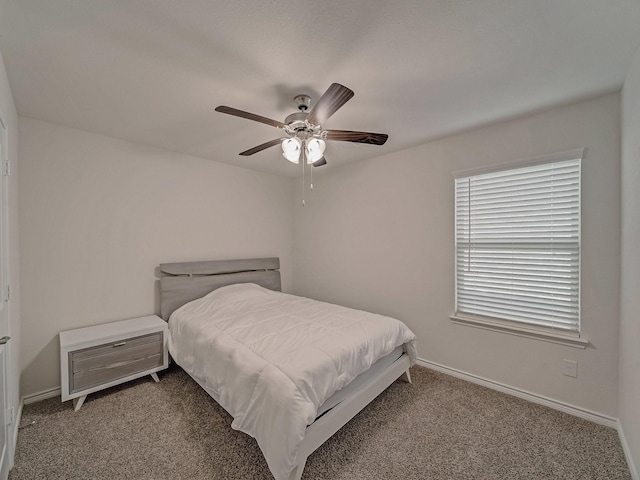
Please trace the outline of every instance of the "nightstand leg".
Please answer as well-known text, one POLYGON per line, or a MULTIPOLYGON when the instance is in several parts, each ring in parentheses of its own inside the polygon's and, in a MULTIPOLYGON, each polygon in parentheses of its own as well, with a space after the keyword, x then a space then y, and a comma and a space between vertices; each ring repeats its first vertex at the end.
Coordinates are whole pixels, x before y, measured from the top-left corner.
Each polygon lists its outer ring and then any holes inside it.
POLYGON ((74 411, 78 411, 80 409, 84 402, 87 396, 88 395, 82 395, 84 396, 77 397, 73 399, 73 401, 74 411))
POLYGON ((159 379, 157 373, 153 373, 149 374, 151 375, 155 382, 159 382, 159 379))

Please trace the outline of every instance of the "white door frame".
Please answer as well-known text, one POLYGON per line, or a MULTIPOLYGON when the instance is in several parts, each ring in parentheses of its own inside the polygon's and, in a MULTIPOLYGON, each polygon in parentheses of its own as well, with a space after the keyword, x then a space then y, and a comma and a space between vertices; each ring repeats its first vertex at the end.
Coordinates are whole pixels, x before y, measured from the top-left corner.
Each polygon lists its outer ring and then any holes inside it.
MULTIPOLYGON (((11 336, 11 328, 9 320, 10 293, 9 288, 9 249, 8 242, 9 238, 8 229, 9 222, 8 213, 9 161, 8 130, 2 113, 0 110, 0 142, 1 146, 0 169, 0 300, 0 337, 11 336)), ((11 378, 13 373, 12 362, 12 350, 11 341, 0 346, 0 389, 3 398, 0 398, 0 429, 4 429, 5 446, 0 445, 0 456, 4 452, 4 457, 0 459, 0 480, 6 480, 9 469, 13 466, 15 442, 14 441, 17 430, 13 417, 14 410, 11 405, 13 383, 11 378)))

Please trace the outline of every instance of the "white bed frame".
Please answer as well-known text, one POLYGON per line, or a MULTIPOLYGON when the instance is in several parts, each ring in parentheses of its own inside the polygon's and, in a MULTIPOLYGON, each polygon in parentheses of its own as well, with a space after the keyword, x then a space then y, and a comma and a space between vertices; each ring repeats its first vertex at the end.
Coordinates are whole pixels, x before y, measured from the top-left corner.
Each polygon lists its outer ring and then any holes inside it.
MULTIPOLYGON (((166 321, 176 308, 213 290, 229 284, 252 282, 273 290, 281 290, 278 258, 261 258, 255 259, 160 264, 160 272, 165 275, 160 277, 160 293, 161 315, 166 321)), ((408 356, 405 352, 392 364, 359 390, 328 411, 307 428, 296 457, 296 466, 289 476, 289 480, 300 480, 308 457, 312 453, 396 380, 401 377, 407 382, 411 382, 409 370, 411 364, 408 356)), ((213 398, 219 403, 217 395, 196 378, 193 379, 213 398)))

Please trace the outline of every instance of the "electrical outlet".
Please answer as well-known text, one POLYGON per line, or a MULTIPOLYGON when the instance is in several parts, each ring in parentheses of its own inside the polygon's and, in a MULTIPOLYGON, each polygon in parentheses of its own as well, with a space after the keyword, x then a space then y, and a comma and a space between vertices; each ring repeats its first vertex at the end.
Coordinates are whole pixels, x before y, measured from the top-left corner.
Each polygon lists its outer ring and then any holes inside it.
POLYGON ((565 358, 564 362, 563 371, 563 375, 569 376, 572 377, 577 377, 578 375, 578 366, 577 361, 567 360, 565 358))

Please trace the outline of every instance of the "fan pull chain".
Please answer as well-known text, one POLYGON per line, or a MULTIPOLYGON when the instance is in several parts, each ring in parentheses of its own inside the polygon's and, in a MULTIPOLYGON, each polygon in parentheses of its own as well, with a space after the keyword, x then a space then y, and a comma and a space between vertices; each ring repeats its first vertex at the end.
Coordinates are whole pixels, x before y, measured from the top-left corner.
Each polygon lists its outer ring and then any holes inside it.
POLYGON ((313 165, 311 165, 310 170, 310 190, 313 190, 313 165))
POLYGON ((304 155, 301 155, 302 159, 302 205, 304 208, 305 204, 305 167, 306 159, 304 155))

